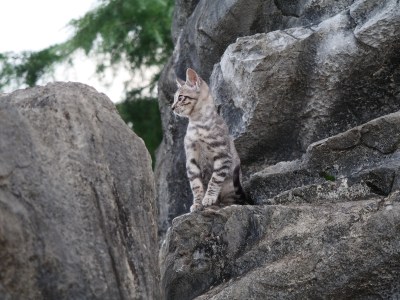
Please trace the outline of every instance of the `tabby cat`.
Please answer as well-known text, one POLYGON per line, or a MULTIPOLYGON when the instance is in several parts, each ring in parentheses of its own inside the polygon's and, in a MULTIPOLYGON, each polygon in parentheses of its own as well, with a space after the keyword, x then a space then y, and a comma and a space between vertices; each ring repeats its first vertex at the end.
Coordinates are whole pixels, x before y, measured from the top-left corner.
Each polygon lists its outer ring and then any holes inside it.
POLYGON ((186 134, 184 141, 184 145, 186 154, 186 163, 187 173, 193 195, 193 204, 190 208, 191 212, 200 211, 203 207, 218 206, 225 206, 233 204, 245 204, 245 195, 240 183, 240 160, 237 153, 232 139, 229 135, 228 128, 225 122, 218 114, 207 84, 195 71, 189 68, 186 73, 186 82, 177 78, 178 91, 175 94, 172 109, 174 113, 180 116, 187 117, 189 121, 186 134))

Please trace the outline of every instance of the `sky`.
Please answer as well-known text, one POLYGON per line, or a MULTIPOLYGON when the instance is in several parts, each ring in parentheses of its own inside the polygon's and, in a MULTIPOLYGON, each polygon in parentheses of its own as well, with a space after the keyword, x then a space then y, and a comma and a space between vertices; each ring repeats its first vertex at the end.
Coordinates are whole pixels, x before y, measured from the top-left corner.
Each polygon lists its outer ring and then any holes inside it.
MULTIPOLYGON (((87 11, 96 6, 97 0, 11 0, 0 0, 0 53, 11 51, 16 52, 28 50, 35 51, 41 50, 53 44, 63 42, 69 38, 73 32, 67 25, 71 19, 76 19, 83 16, 87 11)), ((105 73, 108 84, 101 83, 95 73, 95 63, 82 53, 77 53, 74 58, 75 65, 73 69, 62 66, 57 68, 54 77, 48 78, 38 84, 44 84, 49 81, 78 81, 92 86, 100 92, 104 93, 114 102, 120 101, 123 94, 124 82, 129 80, 133 76, 128 71, 122 68, 105 73), (114 80, 113 74, 117 74, 114 80)))

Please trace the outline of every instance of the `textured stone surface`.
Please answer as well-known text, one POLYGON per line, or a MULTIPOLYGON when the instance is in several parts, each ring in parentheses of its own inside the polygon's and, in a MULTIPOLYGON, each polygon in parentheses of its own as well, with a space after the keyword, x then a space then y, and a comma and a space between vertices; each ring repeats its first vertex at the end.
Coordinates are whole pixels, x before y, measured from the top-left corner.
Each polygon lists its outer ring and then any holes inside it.
POLYGON ((307 205, 250 207, 246 208, 230 207, 211 215, 199 214, 185 215, 175 219, 164 248, 170 251, 163 261, 166 267, 163 271, 166 289, 166 299, 319 299, 395 299, 400 296, 400 243, 399 234, 400 207, 398 196, 396 202, 386 206, 381 198, 335 204, 325 204, 317 207, 307 205))
POLYGON ((390 47, 394 44, 399 43, 399 34, 398 29, 400 25, 400 15, 399 2, 396 0, 387 0, 383 1, 375 0, 370 1, 358 0, 350 7, 350 14, 357 25, 354 32, 356 39, 369 46, 379 49, 384 49, 384 47, 390 47))
POLYGON ((375 118, 400 109, 400 58, 398 54, 400 50, 400 32, 398 31, 400 19, 400 6, 393 0, 379 6, 379 11, 361 18, 363 12, 360 1, 350 7, 351 14, 347 9, 311 27, 297 27, 241 38, 228 47, 212 75, 211 84, 215 97, 219 102, 221 112, 231 126, 231 132, 237 137, 236 144, 243 163, 252 173, 257 169, 261 163, 270 164, 299 157, 311 143, 346 130, 375 118), (352 15, 358 15, 355 20, 352 15))
POLYGON ((162 235, 173 218, 188 210, 192 198, 185 174, 185 160, 182 142, 186 125, 185 121, 171 115, 169 107, 175 88, 175 73, 182 78, 187 67, 195 68, 209 83, 220 112, 230 126, 244 168, 245 190, 259 206, 236 207, 185 215, 175 218, 163 244, 160 256, 162 287, 166 299, 367 299, 400 297, 400 241, 399 237, 400 191, 400 30, 400 5, 397 0, 375 1, 242 1, 201 1, 182 4, 182 13, 174 28, 175 51, 160 80, 160 104, 165 132, 157 170, 158 200, 162 235))
POLYGON ((400 168, 400 111, 379 118, 340 134, 310 145, 306 153, 301 159, 290 162, 281 162, 251 175, 245 186, 249 194, 255 203, 261 203, 271 204, 271 198, 282 192, 307 185, 318 184, 328 181, 336 181, 345 180, 350 184, 363 182, 377 194, 387 196, 391 192, 400 189, 400 180, 399 176, 400 168))
POLYGON ((85 85, 70 83, 53 83, 45 86, 16 91, 0 98, 0 299, 159 299, 159 280, 154 182, 151 168, 151 160, 142 140, 129 129, 118 115, 114 106, 106 96, 85 85))
POLYGON ((251 192, 254 200, 263 205, 253 206, 234 206, 218 210, 185 215, 175 218, 160 254, 162 285, 166 299, 340 299, 396 299, 400 294, 400 111, 377 119, 343 133, 311 145, 302 159, 280 163, 255 174, 250 178, 247 190, 251 192))
POLYGON ((157 167, 158 203, 160 210, 160 233, 164 232, 174 217, 188 211, 192 197, 185 174, 184 152, 182 142, 186 126, 186 121, 173 116, 169 107, 175 90, 175 73, 182 78, 187 67, 193 67, 210 85, 220 112, 230 126, 231 133, 236 137, 236 146, 242 161, 245 179, 268 166, 283 161, 299 159, 311 143, 350 129, 376 118, 400 110, 400 40, 399 21, 400 5, 397 0, 387 0, 293 1, 289 0, 261 1, 226 0, 222 1, 201 0, 197 1, 177 1, 173 33, 175 44, 175 51, 160 80, 159 99, 163 119, 164 139, 157 158, 159 162, 157 167))

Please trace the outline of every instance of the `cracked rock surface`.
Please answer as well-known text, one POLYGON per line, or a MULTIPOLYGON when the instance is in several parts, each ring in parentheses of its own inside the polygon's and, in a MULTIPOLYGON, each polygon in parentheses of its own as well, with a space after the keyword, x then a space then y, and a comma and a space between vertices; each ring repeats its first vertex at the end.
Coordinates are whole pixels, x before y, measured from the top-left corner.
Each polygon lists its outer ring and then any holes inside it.
POLYGON ((196 215, 184 215, 175 219, 167 237, 167 241, 163 248, 164 252, 169 253, 162 259, 166 299, 344 299, 396 299, 400 294, 400 222, 400 201, 398 193, 395 202, 385 206, 383 197, 372 197, 367 200, 323 204, 319 206, 304 204, 283 206, 277 205, 245 207, 230 207, 208 215, 206 211, 196 215))
POLYGON ((0 299, 160 299, 157 246, 156 215, 154 199, 154 182, 151 166, 151 160, 143 142, 120 118, 113 104, 106 96, 83 84, 71 83, 56 83, 22 90, 0 97, 0 299))
MULTIPOLYGON (((250 179, 246 183, 246 189, 253 200, 259 204, 270 204, 275 203, 271 198, 283 192, 288 191, 293 194, 298 192, 298 188, 310 185, 328 182, 336 183, 345 181, 350 184, 363 184, 365 189, 370 190, 379 195, 387 196, 392 192, 400 189, 400 180, 399 176, 400 164, 400 111, 376 119, 345 132, 310 145, 305 155, 299 160, 288 162, 281 162, 251 175, 250 179)), ((310 201, 315 197, 311 196, 310 201)))
POLYGON ((187 67, 194 68, 209 83, 220 113, 228 123, 241 159, 244 179, 248 180, 254 174, 279 162, 300 159, 311 144, 383 116, 400 110, 400 16, 400 3, 396 0, 379 0, 299 1, 279 0, 259 1, 227 0, 217 1, 205 0, 201 1, 177 1, 173 31, 175 50, 161 77, 159 84, 159 102, 162 114, 164 138, 158 154, 156 173, 157 196, 160 214, 159 223, 161 236, 165 233, 173 218, 188 211, 191 203, 191 192, 185 174, 185 155, 182 147, 187 121, 172 114, 170 107, 176 87, 175 81, 176 75, 182 78, 187 67))
POLYGON ((156 172, 157 197, 160 211, 159 230, 161 237, 170 225, 160 253, 160 259, 163 296, 168 299, 396 299, 400 297, 400 19, 400 2, 396 0, 258 1, 225 0, 219 1, 177 1, 174 31, 175 50, 161 77, 159 85, 159 101, 163 117, 164 139, 159 151, 156 172), (187 214, 192 198, 185 172, 183 142, 186 126, 185 120, 175 117, 169 108, 175 89, 175 74, 182 78, 187 67, 194 68, 209 83, 219 111, 228 124, 242 162, 245 192, 258 204, 254 206, 234 206, 215 211, 187 214))
POLYGON ((292 160, 302 155, 311 143, 344 131, 380 116, 400 110, 400 59, 398 54, 400 50, 400 33, 397 29, 400 24, 400 5, 394 1, 388 1, 384 4, 380 4, 378 12, 365 12, 366 8, 359 1, 339 13, 316 24, 289 28, 240 38, 228 47, 212 74, 211 80, 215 98, 219 104, 221 113, 231 125, 231 133, 237 137, 236 144, 243 163, 246 175, 255 172, 264 164, 268 165, 284 160, 292 160))
POLYGON ((395 299, 400 296, 400 111, 377 119, 343 133, 311 145, 302 159, 290 162, 283 162, 255 174, 250 179, 247 189, 259 205, 253 206, 233 206, 219 210, 188 214, 175 218, 167 234, 160 256, 162 284, 166 299, 260 299, 395 299))

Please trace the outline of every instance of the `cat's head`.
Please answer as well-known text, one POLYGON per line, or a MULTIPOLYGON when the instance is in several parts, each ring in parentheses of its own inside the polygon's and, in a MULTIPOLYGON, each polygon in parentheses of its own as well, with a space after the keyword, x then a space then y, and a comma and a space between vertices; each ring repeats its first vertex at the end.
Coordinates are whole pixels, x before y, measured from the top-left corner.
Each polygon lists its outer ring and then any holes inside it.
POLYGON ((186 72, 186 81, 177 78, 177 86, 178 88, 174 96, 174 101, 171 107, 174 113, 180 116, 188 117, 196 111, 195 107, 202 98, 204 98, 205 93, 209 94, 208 93, 208 86, 194 70, 189 67, 186 72))

